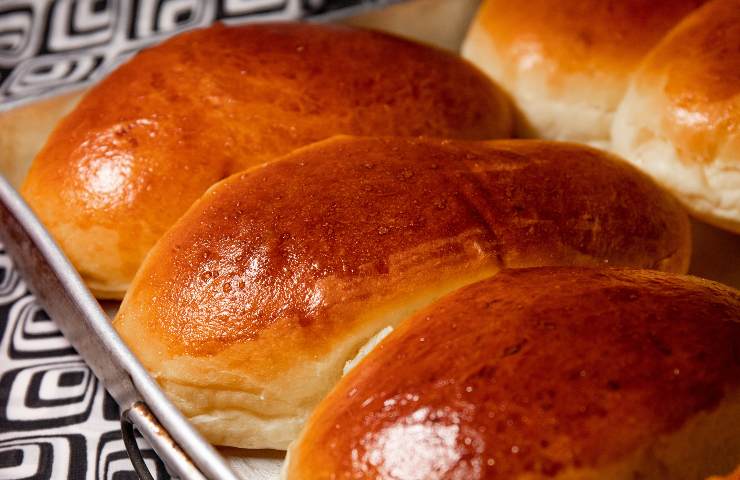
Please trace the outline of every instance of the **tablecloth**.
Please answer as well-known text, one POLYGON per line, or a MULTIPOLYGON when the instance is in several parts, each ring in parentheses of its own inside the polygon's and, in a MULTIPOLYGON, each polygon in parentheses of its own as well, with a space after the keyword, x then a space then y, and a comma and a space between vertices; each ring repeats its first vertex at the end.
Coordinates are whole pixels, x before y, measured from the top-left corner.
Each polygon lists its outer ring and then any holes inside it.
MULTIPOLYGON (((119 408, 37 302, 13 267, 12 259, 0 248, 0 480, 35 479, 100 479, 123 480, 136 478, 122 442, 119 427, 119 408)), ((157 479, 170 478, 162 464, 140 438, 139 443, 150 469, 157 479)))

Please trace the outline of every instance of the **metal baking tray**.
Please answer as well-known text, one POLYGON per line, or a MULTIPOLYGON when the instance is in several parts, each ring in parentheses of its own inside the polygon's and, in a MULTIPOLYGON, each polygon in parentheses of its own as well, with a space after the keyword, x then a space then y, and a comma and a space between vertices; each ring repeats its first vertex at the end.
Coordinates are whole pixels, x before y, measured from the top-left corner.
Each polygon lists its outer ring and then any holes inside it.
MULTIPOLYGON (((134 437, 133 427, 140 431, 163 460, 171 474, 184 479, 216 478, 221 479, 273 479, 278 477, 282 459, 280 452, 214 448, 204 439, 171 403, 113 329, 107 314, 89 292, 72 266, 14 189, 25 173, 25 167, 2 157, 12 131, 33 127, 39 134, 38 144, 17 146, 15 154, 28 163, 58 119, 73 107, 85 86, 95 82, 136 50, 167 37, 163 34, 129 44, 111 46, 113 53, 103 52, 99 46, 91 47, 86 53, 102 55, 102 67, 70 82, 63 79, 39 89, 38 83, 25 84, 19 80, 24 72, 7 68, 0 94, 0 237, 37 298, 121 407, 121 424, 123 439, 136 471, 143 478, 150 478, 134 437), (43 118, 37 115, 33 107, 45 101, 43 118)), ((399 33, 399 26, 410 29, 417 38, 430 41, 429 30, 439 31, 440 22, 456 27, 442 34, 441 46, 455 49, 478 0, 417 0, 392 7, 406 10, 393 12, 395 31, 399 33), (458 16, 454 22, 449 19, 451 13, 458 16)), ((694 221, 693 228, 694 257, 702 260, 691 264, 691 273, 740 288, 740 237, 694 221)), ((275 8, 267 13, 250 13, 239 19, 232 18, 227 21, 290 19, 305 16, 321 21, 365 11, 394 1, 341 0, 336 2, 317 0, 265 2, 261 3, 275 8)), ((383 26, 383 13, 376 12, 353 23, 383 26)), ((187 28, 204 26, 217 17, 211 11, 211 16, 194 23, 187 28)), ((203 10, 214 9, 217 1, 201 0, 203 10)), ((129 4, 124 0, 116 3, 121 8, 129 4)), ((2 8, 0 8, 0 32, 2 28, 2 8)), ((114 34, 109 42, 118 41, 114 34)))

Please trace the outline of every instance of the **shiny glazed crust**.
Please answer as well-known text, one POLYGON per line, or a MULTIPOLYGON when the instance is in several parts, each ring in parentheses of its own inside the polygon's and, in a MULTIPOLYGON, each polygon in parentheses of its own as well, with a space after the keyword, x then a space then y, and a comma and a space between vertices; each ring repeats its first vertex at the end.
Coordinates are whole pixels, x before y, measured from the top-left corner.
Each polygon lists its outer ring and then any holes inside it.
POLYGON ((97 295, 120 299, 149 248, 210 185, 236 172, 287 153, 296 148, 335 134, 432 136, 448 138, 485 139, 510 136, 512 121, 507 99, 481 72, 452 54, 384 34, 345 27, 297 23, 226 27, 219 25, 181 35, 140 54, 95 86, 58 126, 34 162, 22 192, 97 295))
POLYGON ((715 0, 687 17, 651 52, 635 75, 615 118, 612 132, 615 149, 676 194, 695 216, 707 222, 740 234, 740 0, 715 0))
POLYGON ((646 54, 681 18, 700 5, 705 0, 529 0, 524 9, 520 3, 507 0, 486 0, 481 7, 463 46, 463 54, 496 80, 513 98, 525 117, 521 133, 550 139, 586 142, 606 147, 613 115, 626 90, 629 77, 646 54))
POLYGON ((411 139, 337 137, 299 150, 282 159, 231 177, 210 188, 157 244, 138 273, 114 323, 119 333, 175 402, 213 443, 254 448, 286 448, 311 410, 338 379, 345 362, 378 330, 393 325, 443 294, 496 273, 500 268, 545 265, 626 265, 685 272, 689 255, 688 219, 676 202, 630 165, 599 151, 577 145, 535 141, 464 142, 411 139))
POLYGON ((286 474, 289 479, 349 478, 405 479, 656 479, 688 480, 730 471, 740 456, 740 292, 710 281, 652 271, 606 269, 542 268, 504 271, 492 278, 456 291, 405 321, 338 384, 312 415, 299 441, 291 448, 286 474))

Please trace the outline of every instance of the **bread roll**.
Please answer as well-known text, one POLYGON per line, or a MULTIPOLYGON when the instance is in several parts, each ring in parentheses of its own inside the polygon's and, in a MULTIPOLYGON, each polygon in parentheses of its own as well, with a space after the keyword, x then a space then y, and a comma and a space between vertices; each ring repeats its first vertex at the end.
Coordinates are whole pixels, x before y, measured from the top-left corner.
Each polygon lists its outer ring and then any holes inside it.
POLYGON ((501 84, 512 97, 524 116, 521 134, 560 140, 570 140, 608 146, 613 115, 626 90, 629 77, 647 52, 684 16, 705 0, 532 0, 524 4, 507 0, 486 0, 482 5, 471 27, 463 47, 463 54, 501 84))
POLYGON ((113 325, 181 411, 212 443, 249 448, 284 448, 294 439, 310 411, 337 381, 346 362, 379 330, 391 326, 445 293, 498 272, 501 268, 543 265, 630 265, 684 272, 689 258, 688 220, 676 202, 630 165, 599 151, 576 145, 531 141, 469 142, 339 137, 303 148, 275 162, 233 176, 212 187, 159 241, 136 276, 113 325))
POLYGON ((33 164, 22 192, 98 297, 120 298, 150 247, 210 185, 232 174, 289 152, 298 147, 340 133, 366 135, 419 135, 480 140, 510 135, 511 117, 506 98, 483 74, 454 55, 387 35, 345 27, 308 24, 264 24, 229 28, 219 25, 181 35, 138 55, 91 90, 75 110, 60 123, 33 164))
POLYGON ((676 194, 696 217, 740 234, 740 0, 715 0, 688 16, 656 47, 640 66, 616 115, 612 132, 615 149, 676 194))
POLYGON ((363 478, 405 480, 463 479, 694 480, 730 471, 740 458, 740 292, 699 278, 650 271, 611 269, 542 268, 506 271, 451 294, 403 323, 338 384, 312 415, 299 441, 290 448, 287 479, 363 478))

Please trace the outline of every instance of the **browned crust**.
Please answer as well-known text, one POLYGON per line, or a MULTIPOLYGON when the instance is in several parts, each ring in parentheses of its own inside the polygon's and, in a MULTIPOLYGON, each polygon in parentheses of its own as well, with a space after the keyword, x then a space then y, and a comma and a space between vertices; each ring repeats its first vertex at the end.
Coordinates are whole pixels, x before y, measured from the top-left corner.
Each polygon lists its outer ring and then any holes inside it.
POLYGON ((434 478, 546 478, 571 469, 599 468, 617 461, 648 444, 659 435, 673 432, 699 411, 711 410, 740 383, 740 293, 710 281, 650 271, 545 268, 507 271, 451 294, 405 322, 340 383, 315 411, 297 447, 292 450, 287 478, 399 478, 393 472, 434 472, 434 478))
POLYGON ((152 244, 210 185, 229 175, 334 134, 415 135, 485 140, 510 135, 511 117, 505 97, 482 73, 452 54, 384 34, 345 27, 297 24, 267 24, 228 28, 219 25, 181 35, 141 53, 92 89, 71 114, 60 123, 33 165, 22 192, 86 279, 121 293, 152 244))
POLYGON ((360 327, 362 315, 457 278, 474 280, 481 271, 510 266, 555 265, 625 265, 685 271, 689 253, 688 219, 676 202, 631 166, 599 151, 576 145, 534 141, 506 141, 483 143, 426 140, 340 137, 307 147, 280 160, 234 176, 216 185, 163 237, 140 270, 114 324, 140 358, 157 357, 147 365, 153 369, 163 357, 215 355, 211 361, 269 378, 302 360, 319 358, 360 327))

